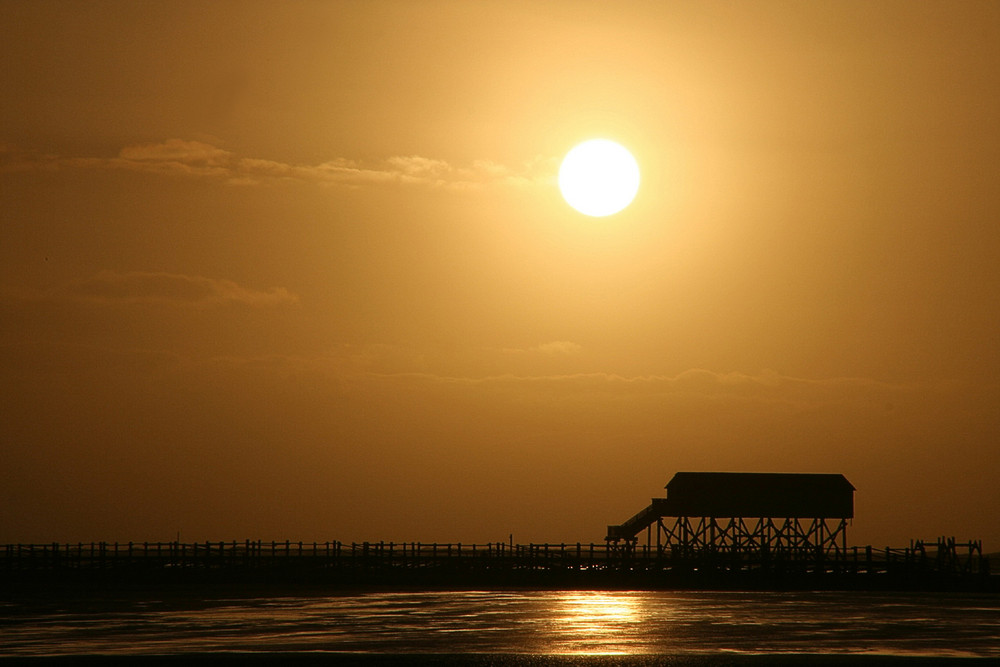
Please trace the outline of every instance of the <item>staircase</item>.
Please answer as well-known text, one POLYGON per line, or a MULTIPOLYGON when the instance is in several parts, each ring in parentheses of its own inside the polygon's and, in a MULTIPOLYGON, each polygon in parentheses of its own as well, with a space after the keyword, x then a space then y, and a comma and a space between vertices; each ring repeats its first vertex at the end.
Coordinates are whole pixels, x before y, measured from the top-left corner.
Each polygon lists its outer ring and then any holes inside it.
POLYGON ((639 533, 665 515, 667 508, 667 498, 653 498, 648 506, 620 525, 609 525, 606 541, 617 541, 621 540, 634 541, 639 533))

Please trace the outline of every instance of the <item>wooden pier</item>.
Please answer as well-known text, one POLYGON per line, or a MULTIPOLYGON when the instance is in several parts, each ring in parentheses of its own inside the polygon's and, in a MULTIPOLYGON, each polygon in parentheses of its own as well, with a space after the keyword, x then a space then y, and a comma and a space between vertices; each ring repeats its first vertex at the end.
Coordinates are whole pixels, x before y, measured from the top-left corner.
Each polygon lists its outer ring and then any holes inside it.
POLYGON ((371 586, 594 588, 718 588, 945 589, 982 590, 998 588, 979 542, 939 538, 934 541, 915 541, 905 548, 844 547, 832 555, 825 550, 707 550, 679 553, 643 544, 627 550, 611 543, 556 544, 371 542, 285 542, 239 541, 189 543, 167 542, 12 544, 0 545, 0 591, 40 584, 65 585, 88 583, 95 585, 134 584, 290 583, 336 589, 371 586))
POLYGON ((789 589, 1000 590, 1000 577, 994 577, 980 542, 941 537, 930 540, 913 540, 906 548, 847 547, 847 524, 853 516, 854 486, 840 474, 680 472, 667 485, 667 498, 653 498, 649 506, 619 525, 610 525, 604 543, 515 544, 501 541, 484 543, 228 541, 193 543, 169 542, 0 544, 0 595, 15 590, 31 592, 34 588, 198 585, 294 585, 322 591, 375 586, 477 588, 654 589, 658 588, 789 589))

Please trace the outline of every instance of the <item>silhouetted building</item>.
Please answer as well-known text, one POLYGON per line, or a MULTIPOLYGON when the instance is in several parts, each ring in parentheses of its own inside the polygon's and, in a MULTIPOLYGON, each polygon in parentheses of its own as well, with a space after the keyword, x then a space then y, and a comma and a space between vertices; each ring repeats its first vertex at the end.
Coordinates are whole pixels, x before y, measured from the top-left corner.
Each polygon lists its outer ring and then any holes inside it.
POLYGON ((647 531, 647 546, 653 546, 652 529, 656 526, 656 548, 663 552, 682 553, 704 550, 724 552, 770 551, 813 554, 846 549, 846 524, 854 515, 853 501, 854 487, 842 474, 678 472, 666 486, 667 498, 653 498, 650 505, 620 525, 608 526, 607 542, 616 544, 624 541, 625 548, 633 548, 643 530, 647 531))
POLYGON ((842 474, 737 473, 719 472, 678 472, 667 485, 667 502, 664 506, 668 516, 807 518, 853 518, 853 495, 855 488, 842 474))

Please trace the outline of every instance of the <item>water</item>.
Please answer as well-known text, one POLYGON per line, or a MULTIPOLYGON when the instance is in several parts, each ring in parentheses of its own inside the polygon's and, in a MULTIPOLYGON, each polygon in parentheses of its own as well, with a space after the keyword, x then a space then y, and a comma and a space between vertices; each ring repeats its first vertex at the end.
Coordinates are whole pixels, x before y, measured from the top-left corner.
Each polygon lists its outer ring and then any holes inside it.
POLYGON ((1000 657, 1000 598, 992 596, 818 592, 506 592, 425 592, 373 593, 316 597, 266 597, 201 601, 169 599, 126 599, 84 603, 7 603, 0 605, 0 652, 1 656, 168 655, 245 652, 281 654, 307 652, 360 655, 597 655, 818 654, 932 657, 1000 657))

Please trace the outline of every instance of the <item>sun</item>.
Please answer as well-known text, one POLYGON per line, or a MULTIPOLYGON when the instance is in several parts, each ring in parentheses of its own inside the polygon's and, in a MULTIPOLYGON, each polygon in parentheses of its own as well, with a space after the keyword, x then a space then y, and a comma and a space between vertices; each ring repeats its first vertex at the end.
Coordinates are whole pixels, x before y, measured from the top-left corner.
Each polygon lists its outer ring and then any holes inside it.
POLYGON ((564 198, 571 207, 588 216, 601 217, 615 214, 629 205, 638 191, 640 176, 638 165, 629 151, 618 143, 604 139, 593 139, 577 145, 567 153, 560 167, 558 178, 559 188, 564 198))

